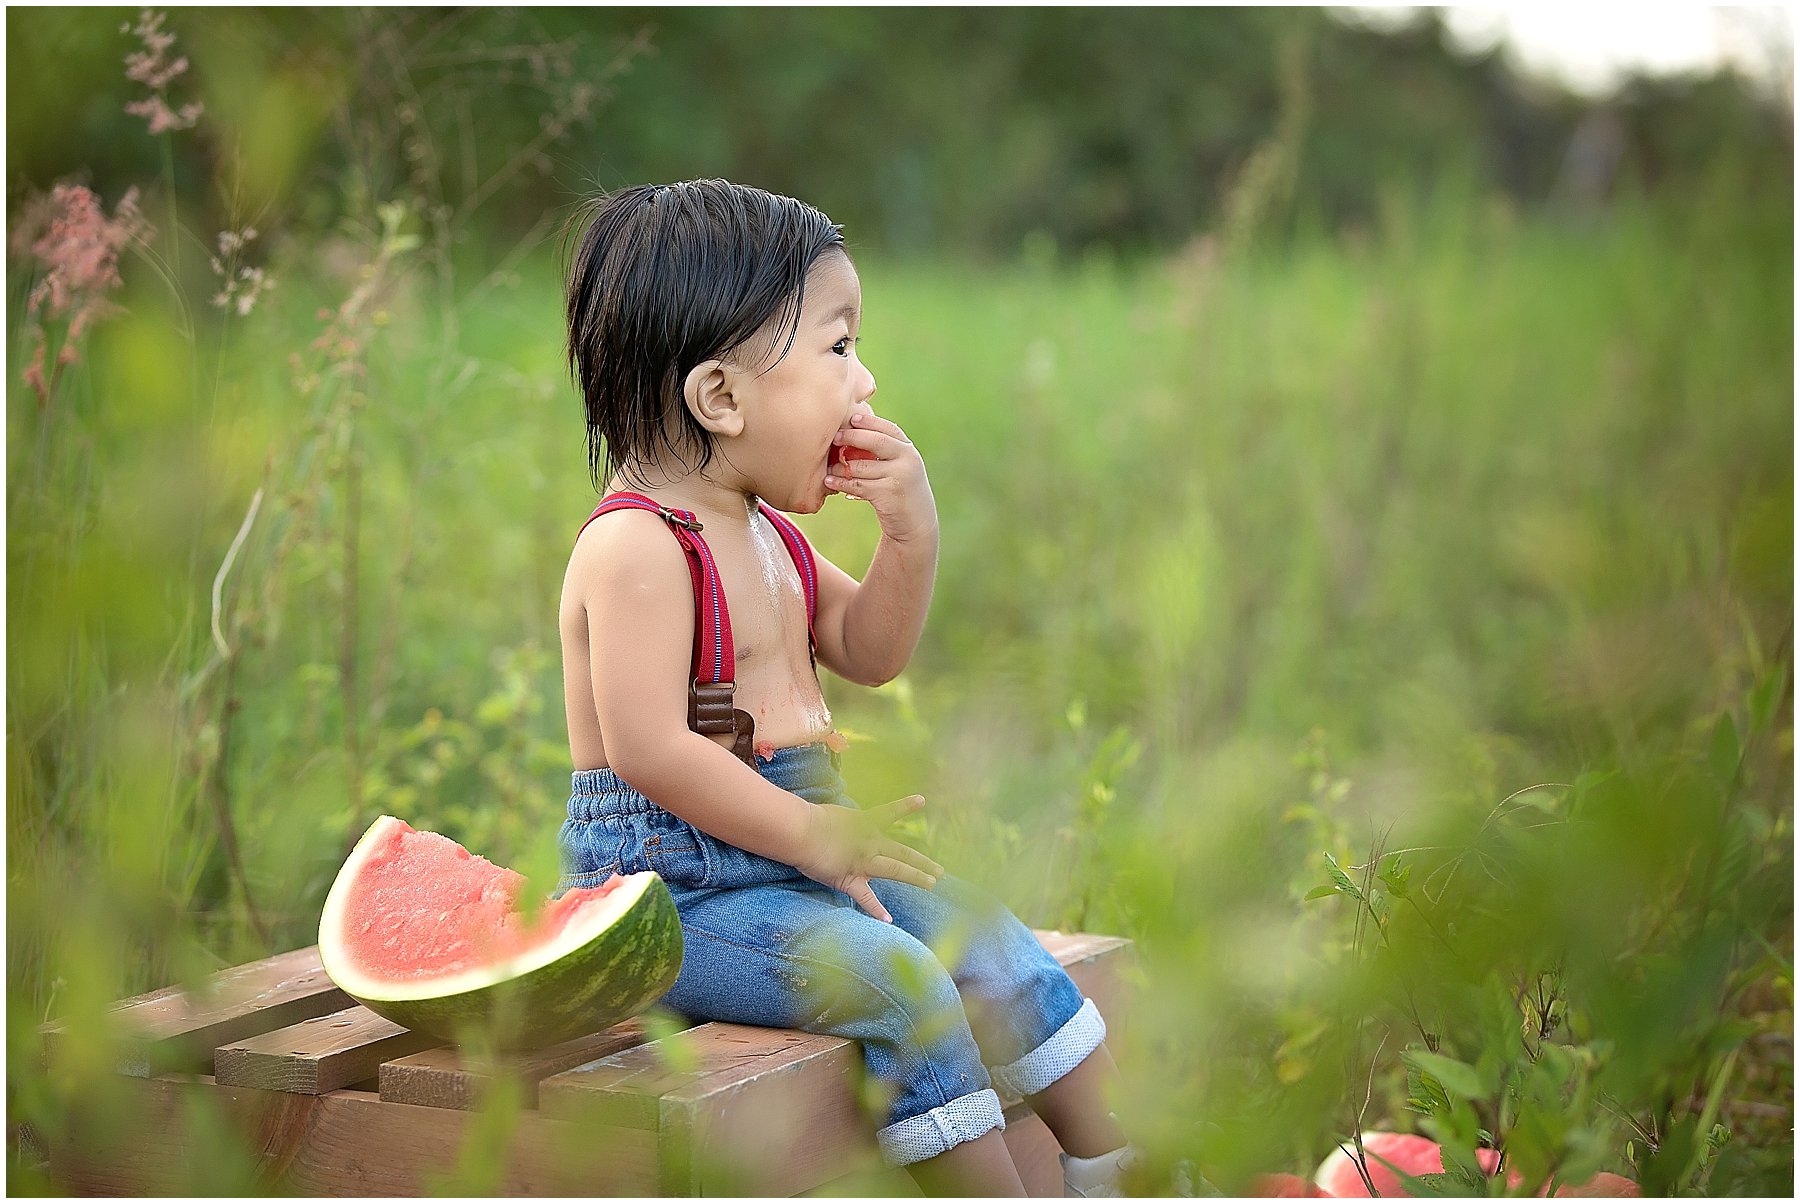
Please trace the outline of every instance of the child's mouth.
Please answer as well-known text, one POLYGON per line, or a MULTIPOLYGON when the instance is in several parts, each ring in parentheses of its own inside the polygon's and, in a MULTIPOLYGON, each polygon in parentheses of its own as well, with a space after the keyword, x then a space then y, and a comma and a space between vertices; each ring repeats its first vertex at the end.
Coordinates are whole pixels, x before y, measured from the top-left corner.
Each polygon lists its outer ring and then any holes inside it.
POLYGON ((847 460, 873 460, 877 458, 873 452, 851 445, 842 445, 833 443, 828 454, 827 467, 828 472, 839 467, 847 460))

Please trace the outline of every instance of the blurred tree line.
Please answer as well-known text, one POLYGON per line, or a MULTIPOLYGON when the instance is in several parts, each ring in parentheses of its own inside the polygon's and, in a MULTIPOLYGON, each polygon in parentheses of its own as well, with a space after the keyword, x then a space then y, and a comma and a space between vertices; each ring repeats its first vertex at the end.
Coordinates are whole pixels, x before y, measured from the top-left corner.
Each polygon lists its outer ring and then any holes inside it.
MULTIPOLYGON (((433 142, 465 153, 357 166, 435 178, 431 189, 463 218, 472 201, 496 229, 526 230, 588 191, 646 180, 718 175, 802 196, 846 223, 855 244, 890 251, 1010 256, 1032 241, 1077 254, 1099 245, 1127 253, 1168 248, 1225 223, 1232 186, 1251 174, 1266 223, 1358 229, 1376 217, 1385 190, 1448 178, 1521 205, 1601 203, 1620 188, 1680 189, 1722 154, 1743 160, 1769 188, 1792 186, 1792 116, 1788 103, 1759 98, 1736 75, 1636 81, 1598 104, 1515 76, 1496 52, 1469 59, 1451 48, 1435 11, 1398 32, 1374 32, 1317 9, 573 9, 174 10, 169 22, 194 60, 188 80, 209 111, 202 137, 175 140, 173 172, 184 213, 211 206, 221 227, 250 216, 271 227, 300 214, 329 223, 347 160, 367 151, 343 113, 348 106, 391 125, 429 127, 433 142), (545 185, 477 196, 478 180, 515 157, 545 185), (205 195, 217 164, 234 164, 232 195, 205 195)), ((76 176, 110 197, 166 168, 125 107, 133 94, 120 69, 132 10, 16 9, 8 11, 8 198, 76 176)))

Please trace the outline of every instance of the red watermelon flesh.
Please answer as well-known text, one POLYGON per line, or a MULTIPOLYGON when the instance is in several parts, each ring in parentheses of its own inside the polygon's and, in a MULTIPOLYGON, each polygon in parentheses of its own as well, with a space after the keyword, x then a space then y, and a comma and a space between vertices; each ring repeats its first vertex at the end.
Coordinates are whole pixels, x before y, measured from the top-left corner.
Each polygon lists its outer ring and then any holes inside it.
POLYGON ((878 458, 874 452, 856 446, 834 444, 828 456, 828 466, 836 465, 844 461, 855 460, 874 460, 878 458))
POLYGON ((484 967, 556 938, 576 913, 591 900, 603 898, 623 881, 616 875, 599 886, 570 891, 543 906, 530 923, 517 910, 524 876, 473 854, 446 837, 397 822, 380 836, 348 892, 343 930, 345 950, 368 977, 400 984, 484 967))
MULTIPOLYGON (((1556 1191, 1555 1197, 1593 1197, 1636 1198, 1642 1195, 1641 1187, 1631 1179, 1608 1172, 1599 1172, 1584 1184, 1576 1185, 1565 1184, 1556 1191)), ((1541 1188, 1537 1195, 1542 1196, 1546 1193, 1541 1188)))
POLYGON ((1259 1198, 1321 1198, 1330 1195, 1315 1184, 1292 1173, 1259 1174, 1250 1181, 1246 1192, 1249 1196, 1259 1198))

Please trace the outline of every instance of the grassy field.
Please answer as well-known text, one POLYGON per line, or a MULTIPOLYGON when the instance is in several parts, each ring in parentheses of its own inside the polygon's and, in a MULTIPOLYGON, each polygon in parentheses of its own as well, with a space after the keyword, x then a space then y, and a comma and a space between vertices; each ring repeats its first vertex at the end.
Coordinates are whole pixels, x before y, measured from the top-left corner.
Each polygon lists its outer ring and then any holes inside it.
MULTIPOLYGON (((861 263, 876 407, 904 424, 926 456, 943 521, 942 569, 925 642, 905 676, 880 690, 825 683, 863 802, 923 791, 933 803, 919 840, 955 871, 991 884, 1030 923, 1124 933, 1141 945, 1140 1006, 1117 1048, 1133 1091, 1124 1109, 1159 1164, 1194 1157, 1224 1185, 1256 1170, 1307 1169, 1353 1126, 1428 1130, 1449 1144, 1501 1132, 1525 1170, 1615 1169, 1659 1191, 1783 1193, 1792 1181, 1792 339, 1792 197, 1760 194, 1724 170, 1705 194, 1551 218, 1457 191, 1395 192, 1380 224, 1349 235, 1195 244, 1165 262, 861 263), (1478 1087, 1432 1074, 1413 1047, 1477 1070, 1478 1087)), ((123 302, 44 404, 19 382, 24 337, 15 329, 8 390, 8 1114, 53 1131, 77 1089, 31 1072, 37 1020, 54 1014, 92 1023, 107 1000, 313 940, 321 900, 350 840, 390 811, 548 880, 567 784, 554 608, 571 537, 590 506, 577 402, 562 370, 557 265, 546 247, 493 275, 432 254, 410 212, 380 225, 274 242, 268 263, 281 284, 249 316, 225 318, 130 258, 123 302)), ((801 524, 827 556, 860 573, 877 538, 872 515, 841 500, 801 524)), ((51 1188, 15 1165, 15 1190, 51 1188)))

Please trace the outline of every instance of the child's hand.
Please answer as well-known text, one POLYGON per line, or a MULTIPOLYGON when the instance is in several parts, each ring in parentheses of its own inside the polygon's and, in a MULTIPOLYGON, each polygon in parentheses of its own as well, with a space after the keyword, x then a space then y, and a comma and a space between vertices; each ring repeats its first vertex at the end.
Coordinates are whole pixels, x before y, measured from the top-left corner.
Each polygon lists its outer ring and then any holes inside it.
POLYGON ((930 890, 944 869, 930 858, 884 835, 887 828, 924 806, 924 799, 917 795, 863 811, 829 804, 816 805, 811 809, 803 854, 793 865, 811 879, 849 895, 863 910, 887 923, 893 919, 870 889, 869 878, 886 878, 930 890))
POLYGON ((825 480, 828 489, 869 502, 874 507, 884 535, 900 543, 937 533, 935 504, 921 456, 896 423, 872 414, 857 413, 851 416, 851 425, 839 430, 833 442, 841 449, 857 448, 869 455, 850 458, 841 453, 831 460, 825 480))

